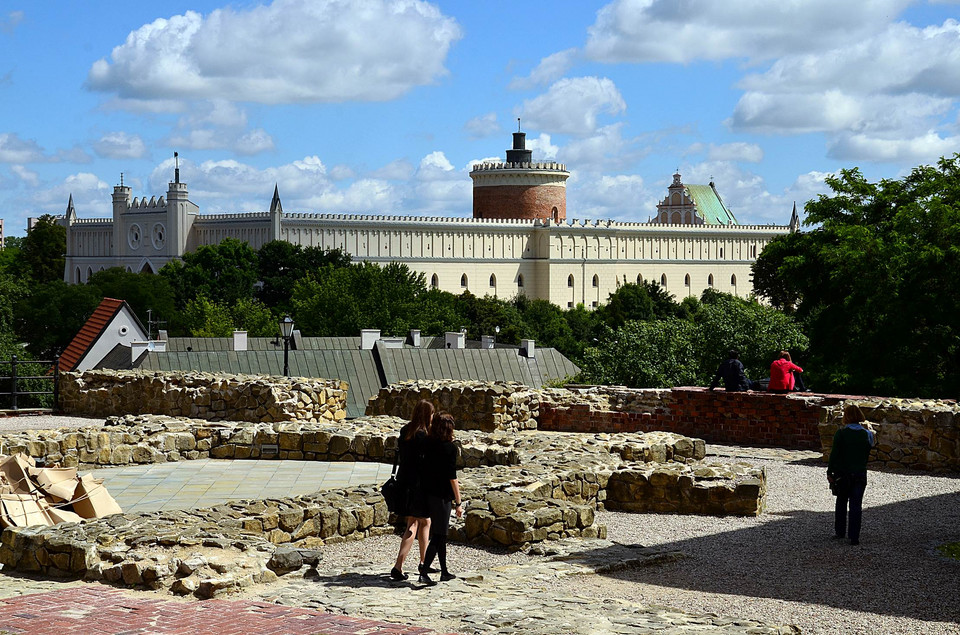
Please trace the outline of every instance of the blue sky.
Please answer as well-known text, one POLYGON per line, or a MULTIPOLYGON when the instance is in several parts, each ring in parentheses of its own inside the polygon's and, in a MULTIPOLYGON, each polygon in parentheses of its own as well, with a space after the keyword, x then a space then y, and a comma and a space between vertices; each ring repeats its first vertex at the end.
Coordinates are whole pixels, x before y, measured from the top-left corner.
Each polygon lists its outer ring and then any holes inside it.
POLYGON ((787 223, 791 208, 827 190, 822 179, 842 168, 859 166, 869 179, 894 178, 960 150, 960 2, 903 0, 770 2, 766 0, 619 0, 608 4, 561 0, 549 3, 386 0, 276 0, 271 3, 6 1, 0 4, 0 205, 7 235, 23 235, 27 216, 63 212, 71 193, 80 217, 109 217, 111 192, 123 173, 135 196, 161 196, 172 178, 173 151, 180 153, 182 179, 203 213, 266 210, 276 183, 286 211, 449 216, 471 215, 470 165, 482 159, 503 159, 519 116, 535 159, 565 162, 568 168, 568 217, 647 221, 678 167, 687 183, 714 183, 741 223, 787 223))

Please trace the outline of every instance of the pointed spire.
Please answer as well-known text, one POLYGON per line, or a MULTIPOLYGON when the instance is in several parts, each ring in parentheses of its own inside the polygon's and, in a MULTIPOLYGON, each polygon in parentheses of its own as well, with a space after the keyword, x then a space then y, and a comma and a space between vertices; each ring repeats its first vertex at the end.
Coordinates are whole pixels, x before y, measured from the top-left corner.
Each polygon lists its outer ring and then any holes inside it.
POLYGON ((72 196, 72 192, 69 196, 67 207, 65 213, 65 217, 69 220, 74 220, 76 217, 76 213, 72 196))
POLYGON ((283 212, 278 190, 278 184, 275 184, 275 189, 271 203, 270 210, 271 213, 281 213, 283 212))
POLYGON ((789 226, 791 232, 796 232, 799 230, 800 224, 799 218, 795 201, 794 200, 792 213, 790 221, 789 226))

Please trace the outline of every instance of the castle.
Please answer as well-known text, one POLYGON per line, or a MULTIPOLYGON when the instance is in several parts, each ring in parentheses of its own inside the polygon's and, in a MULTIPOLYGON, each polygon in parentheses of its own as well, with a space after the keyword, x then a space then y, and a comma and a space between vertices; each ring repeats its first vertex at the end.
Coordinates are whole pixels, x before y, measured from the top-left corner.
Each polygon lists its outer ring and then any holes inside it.
POLYGON ((157 272, 164 264, 204 245, 216 244, 228 237, 244 240, 255 249, 277 238, 298 245, 341 249, 354 259, 383 264, 397 260, 424 274, 429 286, 454 293, 465 291, 507 299, 520 292, 570 309, 581 302, 588 308, 596 307, 625 282, 656 281, 677 299, 700 295, 707 287, 745 297, 752 292, 751 264, 772 238, 798 228, 796 213, 788 225, 740 225, 721 200, 714 185, 685 185, 677 173, 652 222, 619 222, 607 220, 567 220, 566 183, 569 173, 563 164, 532 162, 523 132, 516 132, 505 162, 476 164, 473 170, 473 217, 424 217, 284 212, 276 185, 268 212, 202 215, 198 206, 190 200, 178 166, 165 196, 131 199, 131 188, 122 183, 113 189, 113 218, 78 219, 71 198, 60 222, 66 227, 67 243, 64 281, 83 283, 96 271, 119 266, 133 272, 157 272))

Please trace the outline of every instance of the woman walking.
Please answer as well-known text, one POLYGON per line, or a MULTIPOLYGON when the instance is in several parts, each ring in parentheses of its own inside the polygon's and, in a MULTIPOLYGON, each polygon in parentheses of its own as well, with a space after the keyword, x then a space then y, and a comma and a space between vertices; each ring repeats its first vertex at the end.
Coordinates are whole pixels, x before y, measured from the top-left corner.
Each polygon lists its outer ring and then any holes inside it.
POLYGON ((453 417, 446 413, 434 415, 427 440, 426 458, 427 468, 425 486, 430 516, 430 539, 424 562, 420 569, 419 581, 430 586, 437 584, 427 574, 437 571, 430 569, 435 556, 440 564, 440 581, 448 581, 457 577, 447 569, 446 549, 451 511, 454 504, 457 518, 462 517, 463 509, 456 468, 457 458, 457 447, 453 442, 455 425, 453 417))
POLYGON ((398 466, 397 479, 406 492, 406 503, 404 511, 406 518, 406 529, 402 536, 399 552, 394 566, 390 573, 391 578, 396 581, 406 580, 409 576, 402 571, 404 561, 412 547, 414 538, 418 539, 421 565, 424 561, 428 540, 430 523, 426 492, 424 490, 425 453, 428 429, 434 413, 434 407, 429 401, 421 400, 415 407, 410 422, 401 428, 398 443, 398 466))

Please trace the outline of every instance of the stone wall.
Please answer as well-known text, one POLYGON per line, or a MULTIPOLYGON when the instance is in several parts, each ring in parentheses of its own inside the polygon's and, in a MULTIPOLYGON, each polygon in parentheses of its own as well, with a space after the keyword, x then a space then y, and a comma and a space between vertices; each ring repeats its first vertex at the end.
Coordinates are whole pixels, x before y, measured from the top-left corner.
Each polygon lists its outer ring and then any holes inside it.
POLYGON ((877 444, 871 453, 869 466, 875 468, 902 469, 906 468, 941 472, 946 471, 960 471, 960 405, 952 400, 860 399, 847 401, 829 409, 819 428, 825 460, 829 457, 835 432, 843 425, 844 412, 854 410, 854 420, 867 420, 875 431, 877 444))
MULTIPOLYGON (((574 537, 605 537, 605 527, 595 525, 596 509, 653 510, 711 514, 757 514, 763 506, 763 470, 706 463, 704 441, 664 432, 579 435, 533 431, 456 431, 461 450, 461 491, 467 507, 464 519, 452 523, 451 539, 518 549, 537 541, 574 537), (650 487, 642 487, 639 474, 650 487)), ((0 538, 0 561, 6 569, 161 588, 208 597, 269 579, 284 566, 273 562, 278 552, 308 550, 336 541, 359 539, 395 530, 377 487, 363 487, 299 497, 265 501, 240 501, 202 510, 117 515, 82 523, 6 529, 0 538)), ((104 428, 12 433, 0 439, 7 451, 23 450, 38 458, 105 465, 198 458, 202 456, 263 457, 267 449, 275 456, 337 460, 391 460, 404 419, 380 416, 340 422, 220 423, 163 416, 144 415, 109 418, 104 428)))
POLYGON ((214 420, 257 421, 268 422, 294 420, 318 421, 323 420, 340 420, 346 417, 347 383, 337 380, 183 372, 93 370, 80 373, 61 373, 59 409, 68 415, 103 416, 146 413, 214 420))
POLYGON ((772 446, 796 449, 820 449, 818 425, 824 413, 823 407, 841 402, 842 397, 826 395, 712 391, 700 388, 646 389, 632 389, 600 386, 581 390, 544 389, 539 409, 538 428, 544 430, 579 432, 645 431, 662 430, 704 439, 708 443, 726 443, 749 446, 772 446))
POLYGON ((366 411, 366 415, 388 415, 409 418, 416 403, 422 399, 430 400, 437 410, 451 413, 455 417, 457 429, 487 431, 536 429, 537 423, 539 398, 536 391, 516 382, 444 381, 404 381, 382 388, 377 395, 370 399, 366 411))

